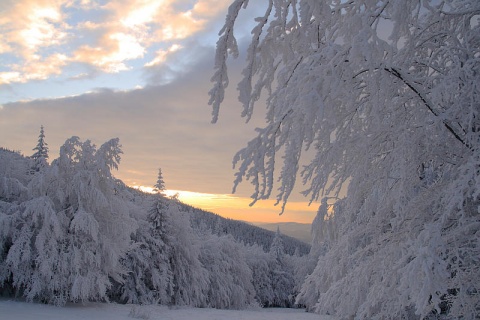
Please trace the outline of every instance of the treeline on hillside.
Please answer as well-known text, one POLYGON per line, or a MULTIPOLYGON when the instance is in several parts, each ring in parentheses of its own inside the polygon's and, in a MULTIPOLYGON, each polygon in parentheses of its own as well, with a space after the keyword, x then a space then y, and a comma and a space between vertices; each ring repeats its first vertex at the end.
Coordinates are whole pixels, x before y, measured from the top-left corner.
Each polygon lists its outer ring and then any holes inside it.
POLYGON ((16 152, 0 149, 0 295, 22 297, 28 300, 63 305, 68 302, 89 301, 115 301, 125 303, 152 303, 221 308, 242 308, 252 305, 288 307, 294 305, 294 298, 306 274, 306 257, 285 254, 284 240, 278 233, 271 238, 269 250, 264 249, 266 241, 257 240, 259 244, 241 242, 225 232, 217 233, 209 228, 198 228, 202 223, 198 210, 191 210, 177 201, 158 194, 151 195, 130 189, 112 175, 111 170, 118 167, 122 151, 118 139, 112 139, 98 148, 89 141, 82 141, 77 137, 69 138, 60 149, 60 156, 49 164, 47 149, 41 134, 42 145, 32 157, 25 157, 16 152))
MULTIPOLYGON (((219 235, 231 235, 234 239, 247 245, 259 245, 267 252, 271 246, 276 233, 241 221, 225 218, 213 213, 189 206, 187 206, 189 211, 192 213, 192 226, 195 228, 207 228, 213 233, 219 235)), ((303 242, 297 239, 281 234, 285 253, 291 255, 298 255, 302 256, 308 254, 310 250, 310 245, 303 242)))

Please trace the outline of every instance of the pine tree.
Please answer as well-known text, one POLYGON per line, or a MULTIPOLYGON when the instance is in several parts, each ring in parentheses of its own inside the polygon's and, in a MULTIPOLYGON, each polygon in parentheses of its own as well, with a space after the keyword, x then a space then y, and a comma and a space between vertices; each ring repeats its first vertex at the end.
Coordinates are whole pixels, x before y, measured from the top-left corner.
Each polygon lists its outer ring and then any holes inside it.
POLYGON ((154 190, 161 194, 163 194, 166 189, 165 184, 162 173, 162 169, 160 168, 159 167, 157 181, 155 185, 154 186, 154 190))
POLYGON ((153 304, 151 303, 170 304, 173 296, 173 274, 170 263, 171 247, 173 240, 167 232, 168 224, 166 211, 168 207, 167 200, 157 194, 145 220, 139 221, 139 227, 132 239, 134 243, 131 249, 122 261, 128 273, 119 289, 120 301, 130 303, 153 304))
POLYGON ((36 152, 30 157, 34 160, 34 164, 32 170, 32 171, 37 172, 47 165, 48 153, 48 145, 45 140, 45 136, 43 124, 40 129, 40 133, 38 138, 38 142, 35 148, 33 150, 36 152))
POLYGON ((270 276, 273 293, 273 298, 270 302, 270 306, 279 307, 291 307, 294 302, 294 294, 295 282, 293 276, 293 269, 288 260, 286 259, 285 254, 284 246, 279 227, 277 227, 276 233, 271 245, 269 254, 274 258, 270 266, 270 276))
POLYGON ((283 257, 285 253, 284 248, 283 240, 282 240, 279 226, 277 226, 277 230, 275 234, 274 238, 270 247, 270 254, 272 254, 276 259, 280 261, 283 260, 283 257))

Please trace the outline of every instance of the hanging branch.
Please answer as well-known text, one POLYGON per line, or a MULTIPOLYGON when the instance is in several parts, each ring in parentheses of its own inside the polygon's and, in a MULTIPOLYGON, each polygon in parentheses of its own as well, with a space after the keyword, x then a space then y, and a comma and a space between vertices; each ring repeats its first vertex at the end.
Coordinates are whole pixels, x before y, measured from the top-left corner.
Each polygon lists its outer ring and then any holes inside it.
MULTIPOLYGON (((391 74, 399 79, 413 91, 420 99, 428 109, 431 113, 437 117, 440 115, 433 109, 431 105, 427 100, 427 98, 423 96, 419 90, 400 73, 397 69, 393 68, 384 68, 384 70, 391 74)), ((459 141, 470 150, 474 151, 473 146, 464 140, 447 121, 442 119, 442 122, 449 132, 459 141)))

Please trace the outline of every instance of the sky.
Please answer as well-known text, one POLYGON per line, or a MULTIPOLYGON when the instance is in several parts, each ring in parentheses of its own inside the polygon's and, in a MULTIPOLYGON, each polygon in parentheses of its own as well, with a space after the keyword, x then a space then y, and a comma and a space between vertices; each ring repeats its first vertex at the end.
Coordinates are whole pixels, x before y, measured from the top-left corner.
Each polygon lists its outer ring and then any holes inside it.
MULTIPOLYGON (((119 138, 124 153, 118 171, 113 174, 130 186, 150 188, 156 183, 158 168, 162 169, 164 181, 170 194, 178 193, 182 201, 230 218, 255 222, 292 222, 312 223, 318 204, 309 205, 300 194, 301 186, 293 194, 284 214, 279 216, 280 206, 274 206, 274 200, 268 200, 249 206, 254 188, 246 181, 231 195, 235 170, 232 166, 233 156, 255 136, 254 128, 264 126, 264 111, 260 105, 249 124, 240 116, 241 108, 235 88, 242 68, 242 58, 230 61, 230 87, 216 124, 211 124, 211 109, 208 105, 208 93, 212 86, 210 79, 213 74, 215 46, 219 31, 223 24, 231 0, 0 0, 0 147, 16 150, 27 156, 32 154, 37 142, 41 124, 44 128, 50 154, 50 161, 58 157, 60 147, 69 137, 78 136, 82 141, 90 140, 98 146, 112 138, 119 138)), ((255 2, 241 15, 236 32, 241 49, 245 50, 254 17, 259 16, 263 2, 255 2)))

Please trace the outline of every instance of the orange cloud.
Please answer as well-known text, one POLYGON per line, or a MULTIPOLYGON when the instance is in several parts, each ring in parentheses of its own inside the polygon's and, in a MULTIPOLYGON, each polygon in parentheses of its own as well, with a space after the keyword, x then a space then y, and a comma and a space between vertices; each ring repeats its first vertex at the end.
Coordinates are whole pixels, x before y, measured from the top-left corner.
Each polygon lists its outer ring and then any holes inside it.
POLYGON ((177 40, 187 38, 204 29, 208 21, 212 18, 225 11, 229 4, 229 2, 227 1, 198 0, 195 4, 192 9, 182 12, 174 12, 172 5, 173 1, 168 1, 169 3, 167 7, 157 17, 160 27, 157 31, 155 39, 160 41, 171 40, 177 40))
POLYGON ((19 83, 24 83, 33 80, 43 80, 51 76, 60 74, 62 69, 68 63, 68 57, 61 54, 54 54, 42 59, 39 55, 33 55, 24 65, 16 64, 11 66, 13 71, 0 72, 0 84, 7 84, 16 82, 19 83))
POLYGON ((182 46, 177 44, 175 44, 171 46, 166 50, 159 50, 156 52, 156 56, 153 60, 149 62, 144 65, 146 67, 151 67, 157 65, 158 65, 166 61, 168 55, 172 53, 177 51, 182 48, 182 46))
POLYGON ((59 74, 68 59, 62 54, 56 53, 41 57, 40 52, 42 49, 63 44, 68 36, 68 32, 69 26, 63 22, 65 17, 62 11, 62 7, 67 1, 23 0, 21 1, 11 1, 4 5, 5 9, 2 13, 0 20, 0 32, 2 35, 0 39, 0 53, 11 53, 20 57, 22 63, 13 64, 9 65, 10 71, 0 73, 0 83, 23 82, 33 79, 44 79, 53 74, 59 74))
POLYGON ((91 64, 104 71, 114 73, 130 69, 125 63, 126 61, 143 57, 145 49, 133 35, 117 32, 112 32, 103 36, 100 45, 94 47, 85 45, 80 47, 74 54, 74 60, 91 64))
POLYGON ((119 16, 121 23, 128 28, 134 29, 143 27, 147 24, 154 22, 155 16, 161 7, 164 1, 154 1, 143 1, 131 2, 128 10, 125 10, 125 6, 116 6, 116 10, 119 16))
POLYGON ((62 11, 62 7, 67 1, 46 1, 24 0, 22 1, 16 1, 15 4, 6 9, 0 22, 0 27, 4 34, 4 38, 10 45, 11 50, 15 50, 26 59, 30 58, 34 54, 41 48, 60 44, 66 39, 68 27, 63 21, 65 17, 62 11))
POLYGON ((196 3, 191 11, 193 16, 197 16, 204 19, 214 17, 220 13, 225 12, 227 8, 230 4, 230 1, 221 1, 219 4, 219 0, 201 0, 196 3))
MULTIPOLYGON (((228 6, 227 2, 213 5, 208 1, 198 1, 191 10, 181 11, 175 9, 175 4, 179 1, 169 0, 136 0, 132 1, 112 1, 101 8, 108 12, 107 21, 101 24, 88 21, 82 22, 81 27, 85 29, 96 30, 100 33, 94 46, 84 45, 75 50, 73 61, 79 61, 93 65, 105 72, 117 72, 129 69, 126 61, 142 58, 152 44, 166 41, 170 42, 187 38, 203 29, 208 19, 228 6), (206 10, 207 5, 211 7, 210 11, 206 10)), ((173 43, 167 50, 161 49, 156 52, 156 57, 143 65, 148 67, 166 62, 167 56, 178 50, 181 46, 173 43)))
POLYGON ((2 0, 2 14, 0 18, 0 54, 10 53, 20 61, 3 67, 7 69, 0 76, 1 83, 24 82, 33 79, 44 79, 61 73, 66 64, 77 62, 89 64, 104 72, 114 73, 130 69, 129 61, 143 58, 153 44, 165 43, 170 48, 157 50, 157 55, 153 60, 144 64, 146 67, 163 63, 169 55, 177 50, 174 43, 192 36, 204 29, 209 21, 225 11, 229 1, 198 0, 188 7, 181 7, 190 3, 183 0, 127 0, 111 1, 103 5, 91 0, 2 0), (89 10, 93 10, 103 18, 94 20, 89 18, 89 10), (33 63, 52 62, 50 66, 43 65, 33 68, 33 63), (77 15, 75 21, 71 20, 73 12, 77 15))

